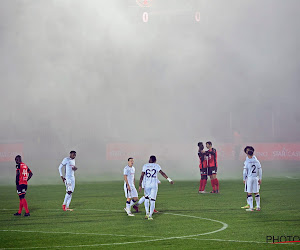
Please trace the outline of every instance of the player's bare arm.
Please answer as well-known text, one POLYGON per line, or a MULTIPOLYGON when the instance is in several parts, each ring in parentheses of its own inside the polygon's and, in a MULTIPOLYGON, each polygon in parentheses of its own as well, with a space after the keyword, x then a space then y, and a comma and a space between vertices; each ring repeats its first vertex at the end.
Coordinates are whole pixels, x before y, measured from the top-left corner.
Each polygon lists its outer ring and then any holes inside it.
POLYGON ((161 170, 160 169, 159 173, 172 184, 174 184, 174 182, 161 170))
POLYGON ((124 175, 124 179, 126 183, 128 191, 131 191, 130 184, 129 186, 127 175, 124 175))
POLYGON ((18 170, 17 169, 16 176, 16 184, 18 187, 19 183, 19 176, 20 174, 18 170))
POLYGON ((141 175, 139 183, 139 193, 141 191, 142 187, 142 183, 144 178, 145 172, 142 172, 141 175))
POLYGON ((32 171, 29 169, 28 168, 29 175, 27 181, 29 181, 33 175, 32 171))

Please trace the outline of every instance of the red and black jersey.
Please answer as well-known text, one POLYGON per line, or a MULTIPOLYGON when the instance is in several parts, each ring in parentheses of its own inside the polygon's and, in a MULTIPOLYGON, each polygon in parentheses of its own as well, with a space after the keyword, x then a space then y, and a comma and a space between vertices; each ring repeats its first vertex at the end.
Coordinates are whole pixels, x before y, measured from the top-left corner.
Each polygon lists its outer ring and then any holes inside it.
POLYGON ((23 185, 21 184, 27 185, 28 183, 28 175, 33 172, 31 172, 31 171, 26 164, 22 163, 16 165, 16 185, 23 185))
POLYGON ((200 161, 199 168, 201 169, 203 168, 207 168, 208 164, 208 156, 207 158, 205 151, 204 153, 198 152, 199 159, 200 161))
POLYGON ((211 167, 217 167, 217 152, 215 148, 211 148, 210 150, 206 151, 206 154, 208 158, 208 166, 211 167))

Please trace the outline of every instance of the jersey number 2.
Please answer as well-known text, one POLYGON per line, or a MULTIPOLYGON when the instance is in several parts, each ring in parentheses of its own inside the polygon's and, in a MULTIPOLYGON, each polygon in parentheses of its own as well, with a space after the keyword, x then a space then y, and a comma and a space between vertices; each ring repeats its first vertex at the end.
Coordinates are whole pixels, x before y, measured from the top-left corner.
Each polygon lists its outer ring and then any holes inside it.
POLYGON ((256 173, 256 166, 254 165, 252 165, 253 171, 252 169, 252 173, 256 173))

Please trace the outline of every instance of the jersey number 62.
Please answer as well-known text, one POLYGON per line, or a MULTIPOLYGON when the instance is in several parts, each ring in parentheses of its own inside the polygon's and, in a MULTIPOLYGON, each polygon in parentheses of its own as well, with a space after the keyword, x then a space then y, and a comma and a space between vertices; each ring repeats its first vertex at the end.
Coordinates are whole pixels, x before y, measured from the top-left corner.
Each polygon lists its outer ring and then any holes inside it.
POLYGON ((146 177, 149 178, 151 177, 156 178, 155 173, 156 175, 156 170, 154 169, 149 170, 151 169, 147 169, 146 172, 146 177), (154 173, 151 173, 152 172, 154 173))

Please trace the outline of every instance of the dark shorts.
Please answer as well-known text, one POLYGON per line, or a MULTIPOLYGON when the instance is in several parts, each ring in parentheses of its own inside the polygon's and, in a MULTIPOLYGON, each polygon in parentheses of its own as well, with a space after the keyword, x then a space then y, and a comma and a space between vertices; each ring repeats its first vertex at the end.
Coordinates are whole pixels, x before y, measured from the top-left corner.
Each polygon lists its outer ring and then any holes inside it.
POLYGON ((217 167, 208 167, 208 175, 218 174, 217 173, 217 167))
POLYGON ((207 168, 204 168, 200 169, 200 174, 203 175, 207 175, 207 168))
POLYGON ((27 185, 23 184, 19 185, 17 185, 17 193, 20 197, 20 195, 25 195, 27 190, 27 185))

